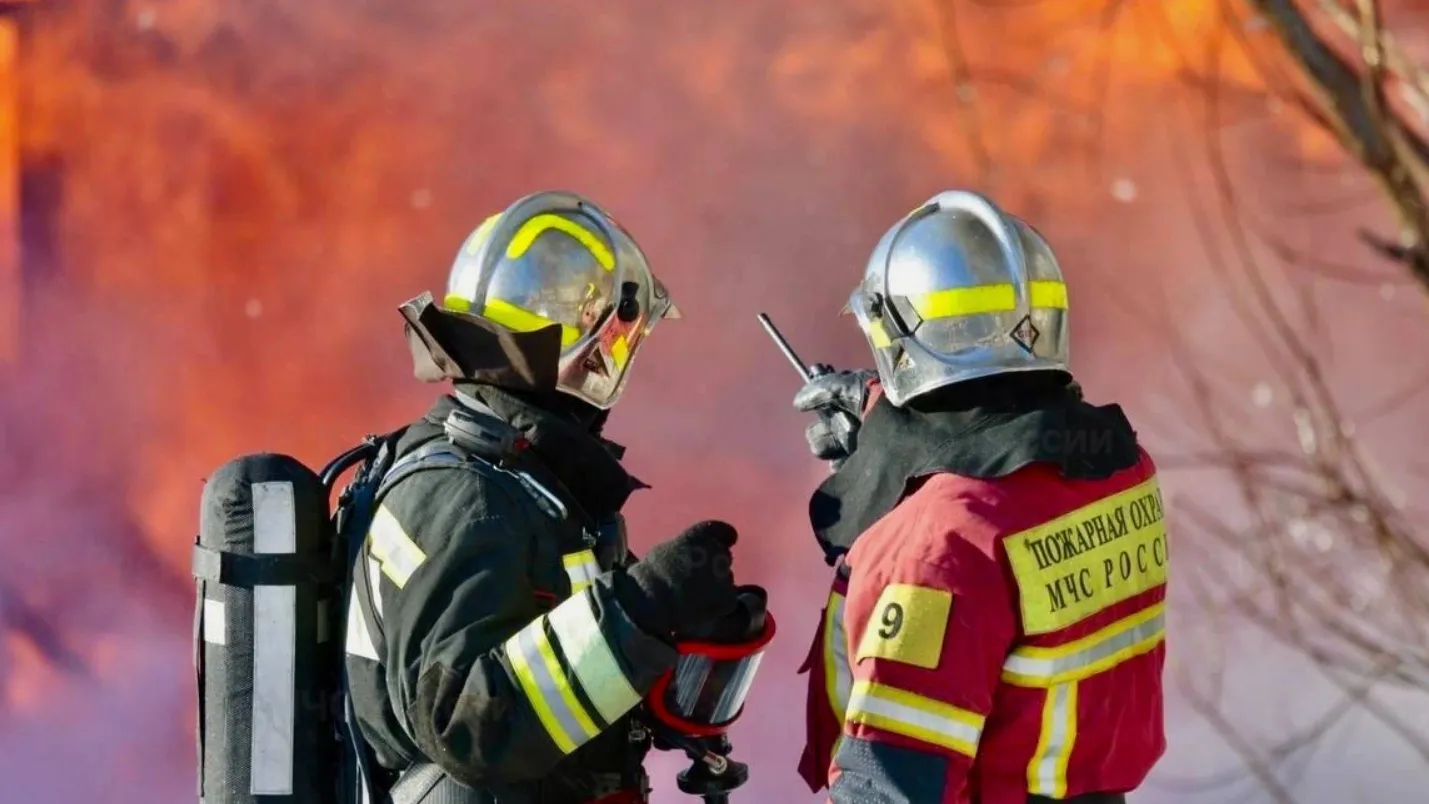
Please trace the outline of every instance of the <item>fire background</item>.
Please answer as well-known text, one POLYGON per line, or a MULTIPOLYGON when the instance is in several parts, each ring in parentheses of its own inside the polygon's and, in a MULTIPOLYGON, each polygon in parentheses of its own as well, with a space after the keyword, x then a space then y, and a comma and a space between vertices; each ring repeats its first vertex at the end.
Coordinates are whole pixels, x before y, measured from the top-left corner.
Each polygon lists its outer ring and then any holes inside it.
MULTIPOLYGON (((278 449, 317 464, 359 438, 411 418, 437 389, 412 380, 395 305, 443 282, 451 254, 479 220, 530 190, 560 187, 590 194, 634 232, 687 316, 658 330, 611 422, 635 472, 654 485, 628 508, 637 548, 710 514, 730 518, 743 532, 735 563, 742 577, 768 585, 783 626, 735 737, 736 755, 754 762, 745 801, 813 801, 793 772, 802 736, 802 660, 828 580, 803 518, 806 498, 824 471, 804 453, 793 375, 753 319, 767 310, 810 361, 867 364, 856 326, 837 314, 881 231, 914 205, 949 185, 982 189, 1044 230, 1059 250, 1071 289, 1075 370, 1092 400, 1122 402, 1164 469, 1175 557, 1169 753, 1136 803, 1419 801, 1429 780, 1429 543, 1424 534, 1426 349, 1429 10, 1407 0, 783 0, 764 2, 513 0, 4 0, 0 7, 0 768, 7 801, 192 802, 194 753, 188 556, 204 474, 235 453, 278 449)), ((674 802, 679 756, 656 760, 657 802, 674 802)))

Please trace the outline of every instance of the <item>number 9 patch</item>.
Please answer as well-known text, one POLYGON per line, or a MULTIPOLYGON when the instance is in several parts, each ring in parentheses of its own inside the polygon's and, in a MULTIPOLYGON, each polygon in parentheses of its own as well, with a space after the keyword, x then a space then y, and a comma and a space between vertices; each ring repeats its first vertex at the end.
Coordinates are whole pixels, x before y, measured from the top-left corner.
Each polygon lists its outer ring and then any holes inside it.
POLYGON ((906 584, 891 584, 883 589, 862 636, 854 661, 875 657, 934 670, 939 663, 951 610, 952 594, 947 591, 906 584))

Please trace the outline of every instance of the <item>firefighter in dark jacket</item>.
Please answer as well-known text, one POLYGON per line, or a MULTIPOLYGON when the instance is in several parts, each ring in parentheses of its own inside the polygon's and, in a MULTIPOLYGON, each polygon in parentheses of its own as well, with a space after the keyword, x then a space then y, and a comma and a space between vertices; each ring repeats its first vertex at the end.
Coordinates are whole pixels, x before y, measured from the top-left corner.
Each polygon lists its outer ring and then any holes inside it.
POLYGON ((812 525, 836 576, 809 662, 809 741, 800 770, 814 791, 827 786, 832 804, 1020 804, 1057 801, 1112 804, 1140 785, 1165 749, 1162 688, 1168 544, 1155 468, 1119 407, 1087 405, 1067 370, 1067 290, 1051 248, 1030 226, 975 193, 947 191, 896 223, 879 243, 849 304, 873 350, 877 372, 824 370, 798 393, 795 407, 822 414, 807 433, 815 454, 838 465, 810 502, 812 525), (861 422, 860 428, 830 426, 835 417, 861 422))
POLYGON ((656 323, 679 315, 633 240, 615 221, 588 201, 565 193, 543 193, 525 198, 481 225, 461 247, 441 306, 425 295, 402 307, 419 378, 454 381, 454 390, 401 435, 390 478, 434 448, 446 452, 382 491, 354 584, 357 599, 365 581, 368 605, 351 604, 347 630, 348 669, 356 714, 376 767, 371 769, 394 802, 537 804, 644 802, 649 788, 641 764, 652 737, 633 714, 654 682, 676 659, 673 637, 717 622, 737 608, 730 554, 736 532, 723 522, 701 522, 634 561, 626 549, 620 509, 639 484, 620 464, 621 448, 600 436, 603 421, 625 386, 632 359, 656 323), (452 456, 449 443, 468 451, 452 456))

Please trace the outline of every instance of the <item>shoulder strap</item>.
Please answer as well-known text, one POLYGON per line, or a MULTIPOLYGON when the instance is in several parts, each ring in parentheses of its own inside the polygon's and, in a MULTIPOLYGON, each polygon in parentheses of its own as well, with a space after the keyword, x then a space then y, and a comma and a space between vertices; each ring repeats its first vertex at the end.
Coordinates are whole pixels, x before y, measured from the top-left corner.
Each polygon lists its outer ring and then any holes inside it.
POLYGON ((375 647, 380 645, 381 626, 375 618, 376 610, 373 604, 365 558, 367 533, 376 509, 377 495, 381 482, 393 464, 393 457, 398 443, 406 428, 379 437, 369 437, 364 444, 368 450, 366 460, 351 483, 341 491, 335 515, 336 530, 346 550, 347 569, 359 608, 375 647))
POLYGON ((468 466, 469 456, 446 439, 437 438, 425 443, 392 464, 381 478, 374 495, 374 507, 398 482, 422 470, 437 468, 465 468, 476 469, 476 466, 468 466))

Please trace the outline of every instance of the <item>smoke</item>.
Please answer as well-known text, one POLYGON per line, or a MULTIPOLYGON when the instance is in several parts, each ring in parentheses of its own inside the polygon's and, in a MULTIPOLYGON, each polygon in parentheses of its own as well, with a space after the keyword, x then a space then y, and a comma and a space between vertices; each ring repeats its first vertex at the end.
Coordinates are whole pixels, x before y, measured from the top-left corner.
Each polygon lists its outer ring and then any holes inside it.
MULTIPOLYGON (((1233 353, 1242 334, 1225 325, 1224 295, 1175 181, 1183 144, 1163 120, 1145 121, 1147 105, 1164 101, 1179 67, 1148 38, 1130 37, 1110 51, 1119 99, 1095 125, 1084 114, 1106 97, 1082 22, 1091 3, 1048 4, 1023 26, 965 4, 952 20, 930 3, 831 2, 451 2, 51 0, 28 12, 23 66, 26 278, 23 355, 0 373, 0 592, 0 612, 10 632, 0 651, 0 771, 28 800, 183 801, 192 794, 187 561, 204 473, 241 451, 282 450, 316 464, 362 437, 412 419, 438 389, 412 380, 396 304, 442 283, 456 245, 485 216, 534 189, 566 188, 592 196, 631 229, 686 316, 659 326, 608 429, 628 447, 631 470, 654 486, 628 507, 637 550, 703 517, 725 517, 741 529, 737 574, 767 586, 781 626, 745 717, 732 734, 738 755, 753 762, 752 800, 808 800, 793 770, 802 741, 803 661, 829 579, 803 518, 806 498, 825 471, 804 454, 801 419, 788 405, 798 381, 753 320, 768 311, 808 360, 861 365, 867 356, 852 321, 836 316, 880 233, 911 206, 955 183, 988 188, 1047 232, 1063 255, 1075 298, 1076 368, 1093 398, 1123 400, 1152 446, 1187 433, 1157 318, 1172 314, 1214 352, 1233 353), (994 81, 972 90, 947 43, 988 65, 1029 65, 1044 82, 994 81), (1077 91, 1051 98, 1047 84, 1062 79, 1077 91), (1053 32, 1075 41, 1051 50, 1053 32)), ((657 802, 675 802, 676 756, 656 759, 657 802)), ((1180 4, 1174 24, 1196 32, 1216 23, 1206 4, 1180 4)), ((1349 305, 1350 321, 1384 317, 1372 288, 1349 305)), ((1237 357, 1230 381, 1250 392, 1264 366, 1237 357)), ((1176 738, 1178 755, 1199 760, 1204 738, 1176 738)), ((1361 360, 1354 378, 1378 382, 1387 369, 1361 360)))

